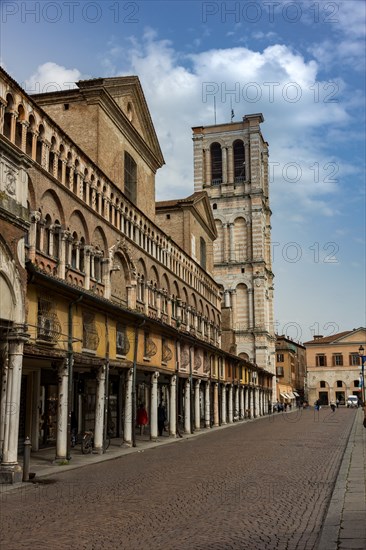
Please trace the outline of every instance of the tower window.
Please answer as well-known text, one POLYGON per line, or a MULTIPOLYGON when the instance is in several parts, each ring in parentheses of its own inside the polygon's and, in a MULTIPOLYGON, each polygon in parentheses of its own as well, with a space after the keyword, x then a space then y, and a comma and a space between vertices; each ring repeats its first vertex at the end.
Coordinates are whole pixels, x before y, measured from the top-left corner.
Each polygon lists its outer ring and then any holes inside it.
POLYGON ((217 205, 218 204, 214 203, 212 208, 214 209, 212 210, 216 210, 217 209, 217 205))
POLYGON ((222 183, 222 152, 221 147, 219 143, 213 143, 211 146, 211 175, 212 181, 211 179, 213 185, 222 183))
POLYGON ((245 154, 244 145, 241 140, 236 140, 233 145, 234 165, 234 179, 235 183, 245 182, 245 154))

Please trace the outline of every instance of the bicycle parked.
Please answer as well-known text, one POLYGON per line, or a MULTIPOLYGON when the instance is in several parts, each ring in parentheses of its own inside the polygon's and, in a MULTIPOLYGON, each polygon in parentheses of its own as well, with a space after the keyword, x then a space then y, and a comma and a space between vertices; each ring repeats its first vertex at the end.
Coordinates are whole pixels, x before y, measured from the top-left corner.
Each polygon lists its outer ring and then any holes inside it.
MULTIPOLYGON (((88 430, 83 433, 81 443, 81 450, 83 454, 89 454, 93 452, 94 444, 94 431, 92 430, 88 430)), ((109 448, 111 440, 109 433, 108 433, 106 437, 104 448, 104 452, 105 451, 109 448)))

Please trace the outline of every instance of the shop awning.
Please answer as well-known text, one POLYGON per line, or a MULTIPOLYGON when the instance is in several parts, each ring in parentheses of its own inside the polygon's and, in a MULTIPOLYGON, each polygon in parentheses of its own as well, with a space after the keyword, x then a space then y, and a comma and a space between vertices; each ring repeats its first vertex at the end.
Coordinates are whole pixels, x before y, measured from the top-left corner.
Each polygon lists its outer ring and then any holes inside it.
POLYGON ((288 395, 290 399, 295 399, 295 395, 291 392, 288 392, 288 395))
POLYGON ((280 393, 280 397, 281 396, 287 399, 288 397, 287 398, 287 394, 283 393, 280 393))
POLYGON ((295 397, 299 397, 299 394, 295 391, 293 391, 293 393, 295 397))

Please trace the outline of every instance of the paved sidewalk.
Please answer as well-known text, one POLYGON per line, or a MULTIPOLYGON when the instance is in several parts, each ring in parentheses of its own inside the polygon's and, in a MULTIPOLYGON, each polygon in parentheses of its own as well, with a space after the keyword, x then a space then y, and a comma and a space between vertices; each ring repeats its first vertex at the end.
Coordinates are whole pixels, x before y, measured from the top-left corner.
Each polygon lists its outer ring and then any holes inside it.
POLYGON ((366 430, 363 426, 363 410, 359 408, 355 420, 343 458, 328 510, 324 522, 320 538, 318 543, 317 550, 366 550, 366 430))

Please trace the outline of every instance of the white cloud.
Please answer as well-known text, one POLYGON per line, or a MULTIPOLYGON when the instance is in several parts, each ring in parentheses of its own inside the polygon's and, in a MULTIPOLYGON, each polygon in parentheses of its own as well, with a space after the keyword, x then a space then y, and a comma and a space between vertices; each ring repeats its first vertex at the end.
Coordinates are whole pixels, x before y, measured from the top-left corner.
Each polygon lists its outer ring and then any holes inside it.
POLYGON ((182 60, 169 41, 158 41, 155 34, 149 33, 141 44, 135 41, 129 57, 129 73, 137 74, 141 80, 167 165, 157 175, 157 194, 159 199, 181 197, 193 191, 193 150, 191 136, 191 126, 214 123, 213 98, 215 94, 217 122, 229 121, 232 102, 236 120, 249 113, 263 112, 266 121, 263 125, 263 134, 270 144, 270 161, 276 163, 272 185, 272 202, 278 206, 278 212, 283 212, 296 202, 297 212, 292 221, 300 221, 312 214, 319 213, 325 216, 338 215, 338 209, 327 199, 338 194, 339 178, 345 173, 336 158, 329 153, 323 135, 328 131, 340 132, 348 123, 347 103, 338 101, 338 97, 344 90, 344 85, 341 81, 333 88, 329 88, 329 82, 317 81, 318 65, 314 60, 306 61, 301 55, 285 45, 272 45, 261 51, 254 51, 244 47, 211 50, 188 55, 182 60))
MULTIPOLYGON (((352 174, 353 168, 340 162, 330 154, 324 136, 328 133, 341 142, 344 137, 342 133, 349 121, 346 101, 338 102, 338 95, 344 93, 345 85, 340 80, 335 88, 329 88, 329 83, 317 81, 318 65, 314 60, 306 61, 301 55, 285 45, 272 45, 261 51, 254 51, 244 47, 217 49, 181 56, 168 40, 158 40, 155 30, 147 29, 141 42, 130 36, 130 48, 123 58, 124 68, 121 67, 120 49, 114 37, 110 40, 106 54, 100 59, 108 76, 119 74, 137 74, 141 80, 166 163, 157 176, 157 199, 182 197, 191 193, 193 189, 193 150, 191 136, 191 126, 214 124, 213 99, 215 95, 217 122, 230 121, 231 104, 237 120, 248 113, 263 112, 266 121, 263 125, 263 132, 270 145, 272 201, 279 216, 296 202, 296 215, 292 217, 293 223, 299 223, 304 217, 317 212, 325 216, 338 215, 338 209, 328 198, 337 196, 340 179, 352 174)), ((37 82, 41 88, 53 81, 61 87, 82 77, 79 69, 67 69, 52 63, 45 63, 38 68, 36 73, 26 82, 33 90, 37 82)))
POLYGON ((82 78, 82 73, 77 69, 68 69, 53 62, 46 62, 38 67, 35 73, 32 75, 25 81, 24 88, 28 93, 42 93, 58 91, 75 87, 75 83, 82 78))

